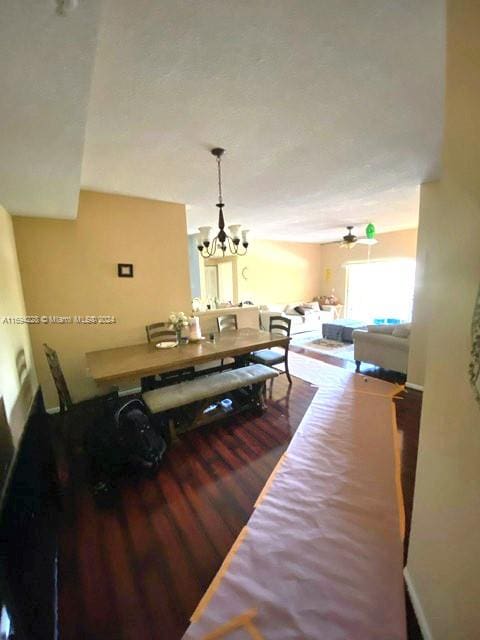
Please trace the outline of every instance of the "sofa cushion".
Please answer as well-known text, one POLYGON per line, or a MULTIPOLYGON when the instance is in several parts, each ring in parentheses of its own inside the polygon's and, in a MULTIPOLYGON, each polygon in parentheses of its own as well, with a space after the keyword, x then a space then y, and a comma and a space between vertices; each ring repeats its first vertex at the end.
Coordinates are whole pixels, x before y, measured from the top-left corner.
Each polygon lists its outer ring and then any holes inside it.
POLYGON ((280 303, 276 304, 263 304, 259 306, 260 311, 274 312, 280 314, 284 311, 285 307, 285 305, 280 303))
POLYGON ((287 316, 291 321, 292 325, 303 325, 305 322, 305 316, 302 316, 296 313, 294 314, 286 314, 286 318, 287 316))
POLYGON ((286 359, 284 353, 281 353, 268 349, 258 351, 254 352, 250 355, 250 360, 253 362, 270 366, 281 363, 286 359))
POLYGON ((403 324, 395 325, 394 330, 393 328, 392 336, 400 338, 408 338, 410 334, 411 329, 411 325, 410 323, 407 323, 403 324))
POLYGON ((381 349, 387 347, 395 350, 408 351, 409 347, 409 339, 402 339, 386 333, 378 332, 376 333, 359 329, 353 331, 352 338, 355 345, 360 344, 368 344, 376 346, 381 349))

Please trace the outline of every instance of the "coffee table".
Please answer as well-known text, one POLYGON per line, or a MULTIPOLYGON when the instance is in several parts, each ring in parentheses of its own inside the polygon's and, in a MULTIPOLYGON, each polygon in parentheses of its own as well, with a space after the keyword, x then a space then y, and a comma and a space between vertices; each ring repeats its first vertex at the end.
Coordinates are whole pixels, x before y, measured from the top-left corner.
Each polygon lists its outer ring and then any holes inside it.
POLYGON ((359 321, 342 319, 329 322, 322 325, 322 334, 324 339, 333 340, 343 342, 353 342, 352 335, 354 329, 366 329, 367 325, 363 322, 359 321))

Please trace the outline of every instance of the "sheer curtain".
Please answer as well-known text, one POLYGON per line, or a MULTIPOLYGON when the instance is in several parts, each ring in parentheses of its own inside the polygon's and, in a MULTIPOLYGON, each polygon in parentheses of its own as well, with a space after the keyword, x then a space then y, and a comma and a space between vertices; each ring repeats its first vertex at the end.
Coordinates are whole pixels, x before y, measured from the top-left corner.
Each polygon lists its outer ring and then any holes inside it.
POLYGON ((377 319, 397 319, 403 322, 411 321, 413 303, 415 272, 415 259, 391 259, 347 264, 347 279, 346 312, 346 318, 365 321, 370 323, 377 319))

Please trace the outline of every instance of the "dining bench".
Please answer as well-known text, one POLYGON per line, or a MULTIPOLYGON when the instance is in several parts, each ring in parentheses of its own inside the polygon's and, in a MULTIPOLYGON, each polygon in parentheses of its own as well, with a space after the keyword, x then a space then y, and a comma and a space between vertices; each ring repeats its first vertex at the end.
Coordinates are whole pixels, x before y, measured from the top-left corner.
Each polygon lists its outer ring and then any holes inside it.
POLYGON ((173 385, 145 392, 142 397, 151 414, 155 416, 160 416, 168 420, 171 439, 176 439, 176 424, 182 420, 188 424, 187 428, 193 428, 247 409, 256 409, 262 412, 265 408, 263 393, 266 381, 279 375, 278 371, 262 364, 255 364, 213 374, 189 380, 173 385), (228 401, 221 403, 228 394, 228 401))

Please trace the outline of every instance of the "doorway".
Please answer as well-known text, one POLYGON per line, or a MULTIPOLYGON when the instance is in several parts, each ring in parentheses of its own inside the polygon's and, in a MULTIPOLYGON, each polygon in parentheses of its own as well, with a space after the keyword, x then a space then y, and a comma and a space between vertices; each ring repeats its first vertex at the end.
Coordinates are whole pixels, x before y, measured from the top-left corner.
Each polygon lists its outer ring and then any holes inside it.
POLYGON ((206 295, 207 299, 219 299, 219 286, 218 269, 218 265, 205 265, 205 287, 206 295))

